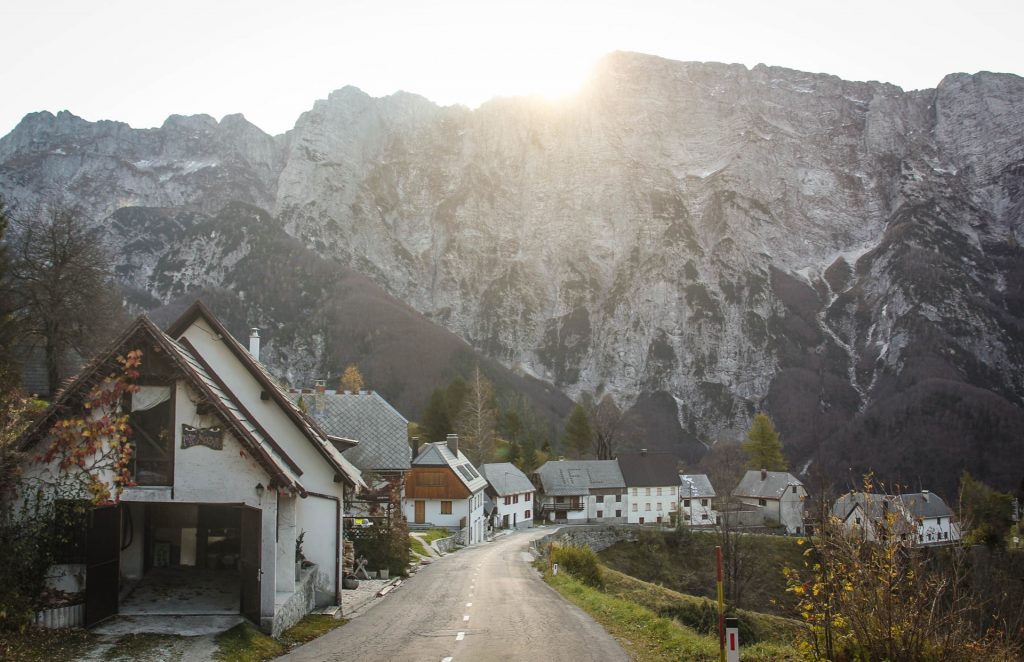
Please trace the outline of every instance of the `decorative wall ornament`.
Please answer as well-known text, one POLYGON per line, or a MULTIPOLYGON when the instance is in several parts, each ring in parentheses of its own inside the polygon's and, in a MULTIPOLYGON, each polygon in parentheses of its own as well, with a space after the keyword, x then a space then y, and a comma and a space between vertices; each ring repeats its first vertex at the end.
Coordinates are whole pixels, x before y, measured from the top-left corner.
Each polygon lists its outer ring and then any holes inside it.
POLYGON ((182 424, 181 448, 185 449, 199 445, 205 446, 214 450, 223 450, 223 428, 219 426, 203 428, 197 428, 186 424, 182 424))

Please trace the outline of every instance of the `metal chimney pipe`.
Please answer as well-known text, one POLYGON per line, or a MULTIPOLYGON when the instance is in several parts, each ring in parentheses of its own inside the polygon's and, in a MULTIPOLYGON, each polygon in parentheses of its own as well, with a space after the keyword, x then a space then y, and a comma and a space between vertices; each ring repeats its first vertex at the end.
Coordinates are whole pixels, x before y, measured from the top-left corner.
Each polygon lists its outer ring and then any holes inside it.
POLYGON ((249 352, 255 360, 259 361, 260 357, 260 337, 258 328, 252 328, 249 340, 249 352))

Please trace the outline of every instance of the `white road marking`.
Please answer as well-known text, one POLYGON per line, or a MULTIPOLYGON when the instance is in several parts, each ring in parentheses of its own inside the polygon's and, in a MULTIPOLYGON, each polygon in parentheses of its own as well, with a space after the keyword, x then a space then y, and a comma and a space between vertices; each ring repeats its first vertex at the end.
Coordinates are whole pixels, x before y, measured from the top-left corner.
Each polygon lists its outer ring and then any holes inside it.
POLYGON ((465 636, 465 632, 459 631, 455 640, 460 641, 464 640, 465 636))
POLYGON ((452 662, 453 657, 444 657, 441 662, 452 662))
POLYGON ((469 616, 468 614, 465 614, 463 618, 464 623, 465 622, 468 621, 470 617, 469 616))
POLYGON ((467 609, 469 607, 472 607, 472 602, 467 602, 466 605, 467 609))

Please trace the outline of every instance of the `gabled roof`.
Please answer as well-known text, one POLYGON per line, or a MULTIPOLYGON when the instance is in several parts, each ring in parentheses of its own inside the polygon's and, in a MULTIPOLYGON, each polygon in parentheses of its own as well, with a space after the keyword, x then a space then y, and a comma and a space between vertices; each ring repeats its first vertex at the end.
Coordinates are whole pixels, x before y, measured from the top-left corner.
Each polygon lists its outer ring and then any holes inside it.
MULTIPOLYGON (((408 421, 383 398, 377 393, 372 391, 357 393, 326 393, 321 396, 305 396, 304 401, 310 413, 324 431, 336 436, 359 441, 358 445, 343 452, 343 456, 363 471, 408 471, 411 465, 411 449, 408 442, 408 421), (322 410, 317 410, 314 401, 320 397, 324 398, 322 410)), ((290 394, 293 401, 303 398, 303 394, 290 394)))
POLYGON ((526 475, 514 464, 506 462, 507 463, 491 463, 482 465, 480 469, 481 473, 494 490, 498 496, 506 496, 535 491, 535 488, 526 475))
POLYGON ((317 451, 335 470, 341 479, 353 486, 365 486, 358 470, 337 451, 332 442, 336 441, 333 436, 325 433, 312 418, 300 410, 296 403, 292 402, 285 391, 279 386, 266 368, 252 357, 248 350, 241 345, 220 321, 202 302, 197 300, 168 328, 167 334, 177 340, 197 319, 203 319, 221 338, 227 348, 246 369, 268 395, 292 421, 303 435, 317 451))
POLYGON ((857 506, 872 520, 879 520, 886 514, 887 508, 904 513, 911 518, 932 518, 952 516, 953 512, 941 497, 933 493, 913 493, 896 495, 857 492, 846 494, 837 499, 833 506, 833 515, 845 521, 857 506))
POLYGON ((451 468, 456 475, 471 493, 485 488, 488 484, 486 480, 459 449, 457 455, 451 453, 446 442, 434 442, 422 445, 419 455, 412 460, 412 466, 445 466, 451 468))
POLYGON ((733 496, 772 499, 780 499, 788 487, 794 485, 803 486, 802 482, 788 472, 749 470, 745 474, 739 484, 732 492, 733 496))
POLYGON ((675 486, 678 482, 677 460, 671 453, 642 451, 620 453, 617 458, 626 487, 631 487, 675 486))
POLYGON ((27 450, 42 437, 57 418, 78 407, 77 403, 108 374, 117 369, 116 357, 145 344, 143 358, 145 362, 147 351, 154 347, 164 355, 183 378, 195 388, 213 408, 219 418, 232 432, 242 446, 246 448, 267 472, 277 486, 294 489, 303 495, 305 491, 298 479, 302 472, 294 462, 269 438, 263 435, 254 423, 245 417, 234 402, 224 393, 194 355, 166 335, 145 316, 140 316, 114 341, 107 352, 96 357, 61 391, 48 409, 26 431, 19 441, 19 449, 27 450))
POLYGON ((624 488, 625 484, 619 464, 616 460, 559 460, 547 462, 534 472, 541 482, 543 494, 554 496, 572 496, 589 494, 591 489, 605 489, 624 488))
POLYGON ((680 496, 683 498, 702 498, 715 497, 716 494, 707 475, 703 474, 688 474, 679 476, 681 487, 680 496))

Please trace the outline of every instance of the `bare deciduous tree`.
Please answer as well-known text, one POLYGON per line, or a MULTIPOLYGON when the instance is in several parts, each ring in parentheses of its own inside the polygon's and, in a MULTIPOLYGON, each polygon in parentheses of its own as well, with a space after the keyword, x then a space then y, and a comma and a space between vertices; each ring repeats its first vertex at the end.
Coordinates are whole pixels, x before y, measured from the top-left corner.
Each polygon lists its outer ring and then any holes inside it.
POLYGON ((609 393, 600 398, 595 394, 583 394, 582 403, 590 421, 593 437, 593 445, 596 458, 600 460, 609 460, 615 458, 619 441, 623 413, 609 393))
POLYGON ((492 385, 480 372, 479 366, 475 366, 464 397, 461 411, 456 424, 456 429, 460 437, 460 445, 472 463, 477 466, 491 460, 494 450, 495 440, 496 412, 492 385))
POLYGON ((14 219, 15 236, 12 242, 13 251, 11 271, 17 317, 24 335, 43 347, 50 393, 57 391, 63 378, 61 363, 70 349, 86 355, 106 341, 123 320, 120 304, 113 292, 110 259, 94 229, 90 228, 81 210, 70 206, 55 205, 14 219))

